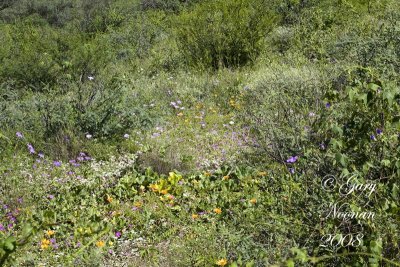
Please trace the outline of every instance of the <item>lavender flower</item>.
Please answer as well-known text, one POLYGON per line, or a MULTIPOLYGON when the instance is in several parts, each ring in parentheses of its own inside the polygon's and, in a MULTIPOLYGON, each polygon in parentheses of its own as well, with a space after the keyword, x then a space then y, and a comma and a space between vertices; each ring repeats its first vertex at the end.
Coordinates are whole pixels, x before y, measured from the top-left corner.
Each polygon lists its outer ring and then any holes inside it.
POLYGON ((44 158, 44 154, 41 152, 39 152, 38 155, 40 158, 44 158))
POLYGON ((289 172, 292 174, 296 173, 295 172, 294 168, 289 168, 289 172))
POLYGON ((59 161, 54 161, 53 164, 54 166, 59 167, 61 166, 61 162, 59 161))
POLYGON ((117 238, 120 238, 122 234, 120 231, 117 231, 115 234, 116 239, 117 238))
POLYGON ((293 158, 293 156, 286 160, 287 163, 294 163, 298 160, 298 156, 294 156, 293 158))
POLYGON ((31 144, 27 144, 28 149, 30 153, 31 154, 35 154, 36 153, 32 145, 31 144))
POLYGON ((0 224, 0 231, 3 232, 6 230, 2 224, 0 224))
POLYGON ((16 132, 16 134, 17 138, 21 138, 19 139, 23 138, 23 134, 20 132, 16 132))

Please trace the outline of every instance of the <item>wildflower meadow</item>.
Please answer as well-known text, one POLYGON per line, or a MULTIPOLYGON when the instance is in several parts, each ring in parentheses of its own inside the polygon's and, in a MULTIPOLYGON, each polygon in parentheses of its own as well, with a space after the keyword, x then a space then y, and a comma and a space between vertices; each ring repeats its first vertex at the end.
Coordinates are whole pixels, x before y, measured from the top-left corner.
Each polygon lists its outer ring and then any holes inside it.
POLYGON ((2 0, 0 8, 0 266, 211 267, 377 266, 400 266, 400 2, 395 0, 52 0, 2 0))

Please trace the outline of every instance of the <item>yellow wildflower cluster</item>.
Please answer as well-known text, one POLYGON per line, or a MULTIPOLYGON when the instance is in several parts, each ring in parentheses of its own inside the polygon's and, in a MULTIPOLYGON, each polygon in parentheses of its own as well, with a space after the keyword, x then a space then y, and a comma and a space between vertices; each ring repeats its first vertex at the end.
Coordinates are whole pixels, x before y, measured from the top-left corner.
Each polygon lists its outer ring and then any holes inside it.
POLYGON ((43 250, 48 248, 50 244, 50 240, 44 238, 44 239, 41 240, 41 245, 40 245, 43 250))
POLYGON ((101 240, 100 240, 96 242, 96 246, 99 248, 101 248, 105 246, 105 242, 101 240))
POLYGON ((222 212, 223 211, 219 208, 215 208, 213 211, 217 214, 221 214, 222 212))
POLYGON ((225 266, 227 263, 227 259, 221 259, 217 261, 216 264, 216 265, 221 266, 225 266))
POLYGON ((47 230, 46 233, 47 236, 50 237, 55 234, 55 231, 51 230, 47 230))

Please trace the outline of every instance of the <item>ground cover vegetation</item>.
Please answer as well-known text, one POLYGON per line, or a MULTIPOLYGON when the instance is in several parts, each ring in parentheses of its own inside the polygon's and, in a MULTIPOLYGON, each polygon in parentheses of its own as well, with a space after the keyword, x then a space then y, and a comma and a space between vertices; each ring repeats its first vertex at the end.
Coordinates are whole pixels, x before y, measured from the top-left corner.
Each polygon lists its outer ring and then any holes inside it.
POLYGON ((400 266, 400 219, 399 204, 400 148, 400 2, 395 0, 150 0, 2 0, 0 7, 0 266, 342 266, 400 266), (347 219, 329 216, 330 203, 346 203, 347 219), (345 195, 338 186, 350 180, 359 186, 345 195), (350 216, 365 211, 375 212, 373 218, 350 216), (326 177, 335 177, 336 187, 326 188, 326 177))

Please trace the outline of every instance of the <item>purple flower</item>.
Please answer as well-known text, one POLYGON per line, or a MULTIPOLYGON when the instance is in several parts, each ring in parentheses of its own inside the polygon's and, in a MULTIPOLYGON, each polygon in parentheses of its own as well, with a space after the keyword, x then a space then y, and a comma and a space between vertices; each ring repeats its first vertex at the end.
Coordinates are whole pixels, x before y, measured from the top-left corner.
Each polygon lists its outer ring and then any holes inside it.
POLYGON ((122 234, 120 231, 117 231, 115 234, 116 239, 117 238, 120 238, 122 234))
POLYGON ((325 104, 326 108, 330 108, 331 106, 331 104, 329 102, 325 104))
POLYGON ((383 133, 384 132, 380 129, 376 129, 376 133, 379 135, 383 133))
POLYGON ((138 207, 134 206, 133 208, 132 206, 132 211, 135 211, 139 209, 138 207))
POLYGON ((77 160, 80 161, 84 161, 84 157, 79 156, 78 158, 77 156, 77 160))
POLYGON ((18 198, 17 202, 18 200, 18 203, 21 203, 19 204, 23 203, 23 198, 18 198))
POLYGON ((89 161, 91 160, 91 157, 86 156, 85 158, 84 156, 84 160, 89 161))
POLYGON ((30 153, 31 154, 35 154, 36 153, 32 145, 31 144, 27 144, 28 149, 30 153))
POLYGON ((161 135, 160 134, 160 133, 157 132, 152 134, 151 138, 155 138, 161 135))
POLYGON ((53 162, 54 166, 59 167, 61 166, 61 162, 59 161, 55 161, 53 162))
POLYGON ((40 158, 44 158, 44 154, 41 152, 39 152, 38 155, 40 158))
POLYGON ((291 157, 287 160, 285 161, 288 163, 294 163, 298 160, 298 156, 296 156, 292 157, 294 156, 291 157))
POLYGON ((321 143, 320 146, 321 149, 324 150, 326 149, 326 145, 323 143, 321 143))
POLYGON ((2 224, 0 224, 0 231, 4 232, 6 230, 2 224))
POLYGON ((376 141, 376 139, 375 135, 370 135, 370 139, 374 141, 376 141))
POLYGON ((86 155, 84 152, 80 152, 79 155, 81 157, 85 157, 86 155))
POLYGON ((76 160, 73 159, 68 161, 70 162, 68 163, 72 164, 76 163, 76 160))
POLYGON ((53 245, 54 244, 56 243, 56 239, 55 238, 51 238, 50 241, 53 245))
POLYGON ((54 199, 54 195, 48 195, 49 200, 50 199, 54 199))
POLYGON ((16 134, 17 138, 21 138, 19 139, 23 138, 23 134, 20 132, 16 132, 16 134))
POLYGON ((289 168, 289 172, 292 174, 296 173, 295 172, 294 168, 289 168))

